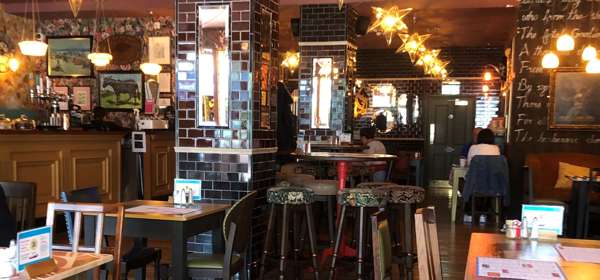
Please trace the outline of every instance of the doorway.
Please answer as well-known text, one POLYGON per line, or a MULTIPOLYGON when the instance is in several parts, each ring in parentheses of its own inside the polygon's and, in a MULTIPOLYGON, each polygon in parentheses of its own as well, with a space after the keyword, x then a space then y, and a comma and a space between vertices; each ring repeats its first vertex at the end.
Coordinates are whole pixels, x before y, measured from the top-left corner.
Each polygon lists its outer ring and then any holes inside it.
POLYGON ((449 96, 431 96, 426 100, 427 120, 425 124, 425 133, 426 137, 425 142, 426 166, 428 182, 432 180, 447 180, 453 163, 458 163, 463 146, 471 141, 471 137, 475 119, 475 97, 449 96))

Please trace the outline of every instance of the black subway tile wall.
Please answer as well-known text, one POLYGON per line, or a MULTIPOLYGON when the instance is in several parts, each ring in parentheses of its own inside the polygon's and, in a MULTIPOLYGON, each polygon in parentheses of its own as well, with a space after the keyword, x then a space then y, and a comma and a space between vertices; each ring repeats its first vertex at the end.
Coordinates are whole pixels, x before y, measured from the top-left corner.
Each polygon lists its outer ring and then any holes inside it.
MULTIPOLYGON (((268 149, 276 146, 274 130, 277 117, 271 117, 271 125, 267 128, 259 128, 258 117, 258 99, 259 79, 252 79, 259 73, 262 50, 254 46, 262 37, 260 25, 257 21, 263 11, 271 14, 271 47, 270 76, 271 86, 268 90, 271 102, 275 101, 275 85, 279 69, 278 38, 279 0, 176 0, 177 16, 177 130, 177 148, 181 150, 177 155, 177 173, 179 178, 202 179, 203 196, 206 200, 215 202, 232 203, 251 191, 258 190, 259 198, 252 216, 252 250, 253 260, 258 256, 264 237, 265 225, 266 189, 275 185, 275 152, 268 149), (196 91, 199 86, 197 76, 196 50, 198 37, 198 6, 230 5, 230 48, 231 52, 229 106, 229 122, 227 127, 200 127, 196 125, 196 91), (200 152, 194 148, 212 148, 204 152, 200 152), (267 154, 257 154, 256 148, 267 154)), ((187 250, 197 252, 210 252, 212 248, 210 233, 204 233, 189 239, 187 250)), ((266 109, 274 116, 277 112, 275 106, 270 106, 266 109)))

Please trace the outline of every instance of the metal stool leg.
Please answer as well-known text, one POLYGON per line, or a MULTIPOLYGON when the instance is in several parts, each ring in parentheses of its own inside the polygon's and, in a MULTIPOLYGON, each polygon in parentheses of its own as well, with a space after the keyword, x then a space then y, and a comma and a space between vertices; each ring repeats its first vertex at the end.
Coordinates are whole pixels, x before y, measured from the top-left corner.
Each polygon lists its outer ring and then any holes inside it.
POLYGON ((336 196, 327 196, 327 204, 328 226, 330 242, 330 245, 333 245, 335 242, 335 219, 334 215, 335 207, 334 209, 335 201, 336 196))
POLYGON ((305 207, 306 209, 306 220, 308 228, 309 238, 312 257, 313 267, 314 272, 315 280, 319 280, 319 266, 317 260, 316 237, 315 230, 314 221, 312 213, 312 205, 308 204, 307 203, 305 207))
POLYGON ((365 211, 364 207, 359 207, 359 229, 358 236, 359 234, 358 247, 358 278, 359 280, 363 279, 363 268, 364 241, 365 236, 364 235, 364 227, 365 211))
POLYGON ((413 264, 412 241, 412 208, 410 203, 404 203, 404 249, 406 252, 406 269, 407 279, 411 280, 413 277, 412 271, 413 269, 413 264))
POLYGON ((341 209, 341 211, 338 224, 337 234, 333 252, 332 256, 332 260, 330 269, 329 278, 330 280, 334 278, 336 261, 337 255, 338 254, 342 237, 343 224, 346 210, 346 206, 344 204, 341 209))
POLYGON ((268 220, 267 229, 265 240, 263 253, 261 259, 259 277, 260 280, 264 279, 265 268, 265 264, 269 249, 269 246, 271 241, 273 229, 273 225, 275 221, 275 205, 271 203, 270 207, 270 211, 268 220))
POLYGON ((285 270, 286 252, 286 248, 288 236, 288 229, 289 231, 288 224, 288 205, 284 203, 283 208, 283 213, 282 232, 280 259, 279 271, 280 273, 279 277, 281 280, 285 279, 285 270))

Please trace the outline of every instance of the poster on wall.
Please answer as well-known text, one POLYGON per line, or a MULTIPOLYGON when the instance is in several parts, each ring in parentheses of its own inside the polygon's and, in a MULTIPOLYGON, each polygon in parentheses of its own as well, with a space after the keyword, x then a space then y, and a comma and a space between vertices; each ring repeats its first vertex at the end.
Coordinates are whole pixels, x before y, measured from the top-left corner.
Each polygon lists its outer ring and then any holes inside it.
POLYGON ((53 89, 54 93, 58 95, 62 95, 62 101, 60 101, 58 102, 59 108, 59 110, 64 111, 68 110, 68 87, 64 86, 54 86, 53 89))
POLYGON ((171 64, 171 58, 170 49, 171 45, 170 41, 170 37, 166 36, 161 36, 157 37, 148 37, 148 54, 150 63, 165 64, 171 64))
POLYGON ((591 130, 600 128, 600 111, 596 109, 600 107, 600 76, 586 73, 583 69, 575 68, 559 68, 551 73, 550 82, 550 97, 548 107, 548 120, 550 128, 557 129, 591 130))
POLYGON ((143 74, 140 72, 130 71, 132 72, 118 72, 104 71, 98 73, 98 80, 100 107, 107 109, 121 110, 142 109, 143 99, 143 74))
POLYGON ((86 111, 92 110, 91 109, 91 88, 89 87, 73 87, 73 94, 72 96, 73 104, 79 106, 81 110, 86 111))
POLYGON ((165 72, 163 73, 159 73, 158 78, 159 88, 159 92, 162 93, 170 93, 171 91, 171 73, 169 72, 165 72))
POLYGON ((49 37, 47 40, 48 47, 47 56, 47 66, 48 76, 53 77, 90 77, 92 74, 92 65, 90 61, 87 57, 92 48, 92 37, 49 37))

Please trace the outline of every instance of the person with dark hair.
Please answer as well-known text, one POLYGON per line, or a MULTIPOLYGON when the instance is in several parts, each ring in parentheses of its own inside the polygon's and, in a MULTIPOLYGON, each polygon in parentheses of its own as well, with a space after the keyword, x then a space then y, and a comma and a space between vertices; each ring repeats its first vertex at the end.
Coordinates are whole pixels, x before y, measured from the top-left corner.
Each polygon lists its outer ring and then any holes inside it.
MULTIPOLYGON (((370 127, 366 128, 362 128, 360 131, 360 139, 363 145, 367 146, 369 148, 365 150, 364 149, 363 153, 374 154, 386 154, 386 149, 382 142, 375 140, 376 128, 374 127, 370 127)), ((370 173, 372 174, 372 178, 373 182, 381 182, 385 181, 386 175, 386 162, 367 162, 366 165, 368 165, 370 173)))
POLYGON ((291 110, 290 104, 293 104, 293 100, 285 84, 281 81, 277 83, 277 144, 279 152, 292 152, 296 147, 296 120, 291 110))
POLYGON ((6 200, 5 194, 2 188, 0 188, 0 247, 8 247, 11 240, 16 240, 16 223, 14 218, 11 214, 6 200))
POLYGON ((467 157, 467 165, 475 155, 500 155, 500 150, 498 146, 494 144, 495 135, 493 131, 489 129, 484 129, 478 132, 477 139, 477 144, 470 146, 467 157))

